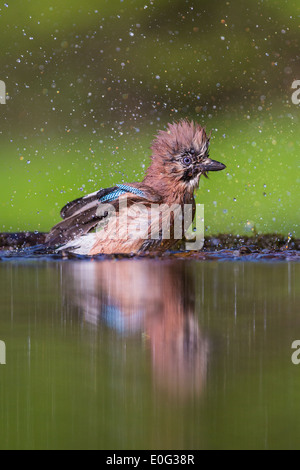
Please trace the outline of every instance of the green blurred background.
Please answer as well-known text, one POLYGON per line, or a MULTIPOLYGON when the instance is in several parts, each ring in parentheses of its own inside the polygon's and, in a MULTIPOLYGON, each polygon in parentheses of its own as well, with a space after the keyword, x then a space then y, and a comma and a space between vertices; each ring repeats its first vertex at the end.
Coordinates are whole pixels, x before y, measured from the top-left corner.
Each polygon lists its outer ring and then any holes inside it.
POLYGON ((187 117, 195 120, 213 130, 211 156, 227 164, 227 171, 211 175, 210 179, 201 181, 197 201, 205 204, 205 223, 208 234, 223 232, 238 234, 256 232, 275 232, 300 236, 299 221, 299 106, 292 103, 292 82, 300 78, 299 55, 299 0, 232 1, 123 0, 50 1, 14 0, 2 3, 0 8, 1 68, 0 79, 6 83, 7 104, 0 106, 1 172, 1 231, 47 230, 59 220, 59 209, 68 201, 100 188, 124 181, 141 180, 148 161, 150 144, 154 135, 169 122, 187 117))

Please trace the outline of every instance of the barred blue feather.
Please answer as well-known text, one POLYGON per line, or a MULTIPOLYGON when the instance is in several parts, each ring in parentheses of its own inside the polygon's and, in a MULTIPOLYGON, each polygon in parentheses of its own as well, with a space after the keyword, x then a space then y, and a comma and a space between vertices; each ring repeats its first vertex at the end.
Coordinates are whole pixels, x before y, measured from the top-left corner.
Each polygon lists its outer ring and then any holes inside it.
POLYGON ((120 189, 115 190, 99 199, 99 202, 103 203, 104 202, 110 202, 116 199, 122 195, 127 193, 131 193, 143 198, 145 198, 146 197, 143 191, 137 188, 124 184, 119 184, 115 185, 120 189))

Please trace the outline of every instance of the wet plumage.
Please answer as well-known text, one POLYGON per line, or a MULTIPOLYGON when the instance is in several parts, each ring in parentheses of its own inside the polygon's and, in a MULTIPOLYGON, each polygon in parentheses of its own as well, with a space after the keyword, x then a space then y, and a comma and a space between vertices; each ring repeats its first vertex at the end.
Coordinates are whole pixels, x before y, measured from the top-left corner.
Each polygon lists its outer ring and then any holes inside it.
MULTIPOLYGON (((216 171, 224 169, 224 165, 209 158, 209 139, 204 128, 196 123, 183 120, 177 123, 169 124, 166 131, 160 131, 152 144, 151 163, 142 182, 126 183, 103 189, 67 204, 61 211, 62 221, 52 228, 46 239, 46 245, 62 250, 68 250, 79 254, 93 255, 104 253, 136 253, 147 250, 165 250, 171 248, 178 240, 174 238, 172 230, 176 216, 175 211, 171 218, 171 234, 169 239, 163 239, 161 229, 155 230, 152 215, 152 207, 169 207, 176 204, 179 208, 189 204, 195 209, 194 192, 199 185, 199 181, 202 174, 206 176, 208 171, 216 171)), ((158 216, 161 223, 164 218, 164 211, 158 216)))

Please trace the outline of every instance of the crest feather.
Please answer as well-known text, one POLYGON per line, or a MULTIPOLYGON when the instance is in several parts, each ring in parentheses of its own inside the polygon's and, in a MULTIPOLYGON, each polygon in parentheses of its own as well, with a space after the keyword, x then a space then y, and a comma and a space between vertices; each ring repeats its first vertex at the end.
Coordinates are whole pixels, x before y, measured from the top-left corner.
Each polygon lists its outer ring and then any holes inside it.
POLYGON ((158 156, 165 158, 169 154, 171 156, 177 153, 188 151, 193 148, 197 153, 204 154, 208 148, 210 137, 206 133, 206 128, 201 126, 197 123, 183 119, 172 124, 169 123, 166 131, 160 131, 154 140, 151 147, 154 159, 158 156))

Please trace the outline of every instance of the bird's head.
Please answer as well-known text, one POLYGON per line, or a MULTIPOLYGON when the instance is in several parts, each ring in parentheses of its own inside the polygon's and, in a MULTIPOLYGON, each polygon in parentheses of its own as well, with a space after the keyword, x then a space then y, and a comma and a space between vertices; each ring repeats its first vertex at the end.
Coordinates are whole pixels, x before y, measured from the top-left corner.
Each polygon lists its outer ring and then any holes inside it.
POLYGON ((209 171, 217 171, 225 169, 225 165, 209 158, 209 146, 210 136, 207 135, 205 129, 196 123, 182 120, 177 123, 169 124, 167 131, 160 131, 152 145, 152 164, 149 170, 155 172, 156 176, 177 184, 183 185, 188 190, 193 191, 199 184, 200 176, 204 175, 206 178, 209 171))

